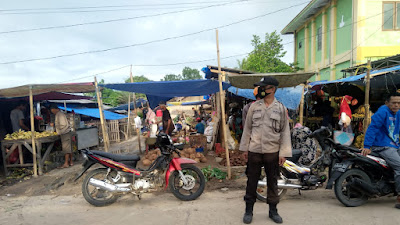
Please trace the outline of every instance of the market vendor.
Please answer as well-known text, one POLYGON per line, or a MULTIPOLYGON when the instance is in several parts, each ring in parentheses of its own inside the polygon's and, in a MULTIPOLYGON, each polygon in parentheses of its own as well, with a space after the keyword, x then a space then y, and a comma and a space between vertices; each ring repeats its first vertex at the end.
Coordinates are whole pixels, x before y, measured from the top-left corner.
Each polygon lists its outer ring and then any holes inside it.
POLYGON ((173 130, 174 130, 174 125, 171 118, 169 110, 166 107, 166 102, 162 101, 159 104, 160 108, 162 111, 162 120, 163 132, 169 135, 171 135, 173 130))
POLYGON ((352 133, 351 123, 352 113, 349 104, 352 104, 353 97, 348 95, 345 95, 342 99, 340 104, 339 121, 339 125, 341 126, 341 130, 346 131, 344 132, 352 133))
POLYGON ((24 112, 26 109, 26 102, 22 101, 18 102, 16 107, 12 110, 10 114, 10 118, 12 126, 13 132, 19 131, 20 130, 24 130, 28 131, 30 129, 25 125, 24 121, 25 119, 24 112))
POLYGON ((196 118, 197 123, 195 127, 196 132, 202 134, 204 134, 205 126, 202 122, 200 117, 196 118))
POLYGON ((73 165, 72 158, 72 148, 71 141, 72 137, 71 132, 71 128, 68 120, 65 114, 58 108, 57 104, 51 104, 50 106, 50 110, 55 116, 55 124, 54 124, 57 134, 59 134, 61 138, 62 148, 63 153, 65 154, 64 159, 65 157, 65 161, 64 164, 60 167, 58 168, 66 168, 73 165))

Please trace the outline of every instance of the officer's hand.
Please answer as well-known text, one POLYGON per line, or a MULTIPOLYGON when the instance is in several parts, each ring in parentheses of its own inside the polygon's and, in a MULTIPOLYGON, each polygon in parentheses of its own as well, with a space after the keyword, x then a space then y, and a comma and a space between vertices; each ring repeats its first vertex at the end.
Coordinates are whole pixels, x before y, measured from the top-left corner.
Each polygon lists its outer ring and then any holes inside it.
POLYGON ((371 150, 366 148, 362 148, 361 151, 362 149, 362 155, 365 156, 371 153, 371 150))
POLYGON ((285 164, 286 158, 285 157, 281 157, 280 155, 279 160, 279 166, 283 166, 284 162, 285 164))

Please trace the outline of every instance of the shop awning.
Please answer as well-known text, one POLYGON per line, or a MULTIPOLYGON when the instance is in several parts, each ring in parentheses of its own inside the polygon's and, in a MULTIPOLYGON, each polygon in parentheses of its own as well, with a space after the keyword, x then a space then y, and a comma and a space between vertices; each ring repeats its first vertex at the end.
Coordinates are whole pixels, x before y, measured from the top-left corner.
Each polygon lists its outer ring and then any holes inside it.
MULTIPOLYGON (((84 115, 96 118, 100 118, 99 109, 95 108, 71 108, 67 107, 66 110, 70 112, 74 111, 77 115, 78 114, 84 115)), ((103 110, 104 116, 106 120, 117 120, 127 118, 127 116, 114 113, 109 111, 103 110)), ((65 110, 64 106, 59 105, 58 108, 65 110)))
MULTIPOLYGON (((47 92, 49 93, 45 93, 36 95, 33 96, 34 101, 54 100, 68 100, 66 101, 73 100, 80 100, 84 99, 88 100, 93 98, 89 96, 77 95, 70 94, 58 92, 47 92)), ((29 97, 25 96, 26 97, 8 98, 0 98, 0 101, 13 101, 24 100, 28 101, 29 99, 29 97)))
POLYGON ((89 82, 87 83, 80 83, 58 84, 39 84, 27 85, 15 87, 10 88, 0 89, 0 98, 11 98, 24 97, 29 96, 30 86, 32 89, 33 95, 37 95, 45 93, 54 92, 74 93, 78 93, 95 92, 95 87, 93 82, 89 82))
MULTIPOLYGON (((218 81, 214 80, 184 80, 182 81, 167 81, 149 82, 131 83, 109 84, 101 84, 100 86, 116 90, 132 92, 138 93, 142 93, 146 94, 151 108, 154 108, 158 105, 159 101, 167 101, 174 97, 193 96, 198 96, 207 95, 219 92, 219 85, 218 81)), ((223 89, 225 90, 231 86, 229 83, 223 83, 223 89)))
MULTIPOLYGON (((304 87, 300 85, 295 87, 279 88, 275 94, 276 99, 279 101, 289 109, 295 110, 298 109, 299 104, 300 104, 302 92, 304 87)), ((242 89, 234 87, 229 87, 228 91, 235 95, 243 97, 250 99, 255 100, 254 94, 253 93, 253 89, 242 89)))
MULTIPOLYGON (((400 71, 400 65, 388 68, 372 71, 371 72, 371 87, 377 88, 381 88, 386 86, 389 85, 399 85, 400 83, 400 78, 397 73, 393 73, 393 72, 400 71), (387 75, 385 76, 380 76, 382 75, 387 75)), ((330 84, 345 83, 351 83, 356 85, 365 86, 364 79, 366 75, 366 73, 362 74, 348 77, 336 80, 330 81, 319 81, 310 83, 311 87, 326 85, 330 84)))
POLYGON ((316 74, 317 73, 266 73, 264 74, 254 74, 238 75, 234 75, 230 74, 229 73, 228 78, 232 86, 243 89, 253 89, 254 87, 254 83, 256 83, 260 81, 264 76, 274 76, 279 82, 279 88, 289 87, 293 87, 303 83, 306 83, 310 78, 316 74))

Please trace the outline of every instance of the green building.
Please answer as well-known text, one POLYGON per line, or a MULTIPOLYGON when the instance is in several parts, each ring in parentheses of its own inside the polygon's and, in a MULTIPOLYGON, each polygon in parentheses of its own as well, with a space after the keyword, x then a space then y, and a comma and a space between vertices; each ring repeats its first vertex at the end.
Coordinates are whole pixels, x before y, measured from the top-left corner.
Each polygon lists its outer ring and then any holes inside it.
POLYGON ((398 54, 400 53, 400 1, 368 0, 313 0, 280 32, 283 34, 294 34, 295 43, 295 52, 294 61, 303 72, 316 72, 319 74, 311 80, 332 80, 342 78, 341 70, 353 66, 364 63, 369 59, 374 60, 398 54))

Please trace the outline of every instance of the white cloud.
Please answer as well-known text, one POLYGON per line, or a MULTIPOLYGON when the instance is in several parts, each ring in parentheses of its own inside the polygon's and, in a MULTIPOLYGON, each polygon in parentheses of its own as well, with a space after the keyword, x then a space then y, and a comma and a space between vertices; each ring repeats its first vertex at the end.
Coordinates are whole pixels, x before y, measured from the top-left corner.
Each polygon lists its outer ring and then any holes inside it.
MULTIPOLYGON (((6 34, 0 34, 0 63, 18 60, 47 57, 116 47, 181 35, 230 23, 290 6, 299 1, 264 1, 255 0, 247 3, 242 3, 169 15, 117 22, 58 29, 6 34)), ((106 71, 127 65, 164 64, 216 58, 215 30, 196 35, 157 43, 105 52, 39 61, 4 65, 0 65, 0 88, 4 88, 32 83, 52 83, 65 81, 106 71)), ((258 19, 219 29, 221 57, 235 55, 250 52, 252 47, 250 42, 253 34, 263 37, 266 32, 280 31, 303 7, 297 7, 258 19)), ((0 15, 0 26, 2 31, 63 25, 146 15, 177 10, 169 9, 167 10, 120 11, 110 12, 55 14, 33 15, 0 15)), ((189 2, 194 0, 145 1, 141 2, 123 1, 89 0, 84 2, 63 0, 53 1, 49 0, 33 1, 15 0, 2 3, 2 9, 23 8, 94 6, 138 4, 157 4, 189 2)), ((184 66, 200 69, 208 64, 217 65, 217 60, 208 62, 183 65, 160 67, 145 67, 137 66, 133 68, 133 75, 144 75, 154 80, 159 80, 166 74, 173 73, 177 74, 181 72, 184 66)), ((104 79, 108 82, 121 82, 129 76, 129 67, 120 70, 100 75, 98 79, 104 79)), ((284 61, 293 62, 293 44, 289 44, 284 47, 287 52, 284 61)), ((237 63, 235 58, 221 60, 221 66, 236 67, 237 63)), ((290 36, 283 36, 283 43, 289 42, 294 39, 290 36)), ((92 77, 75 81, 77 82, 93 81, 92 77)))

